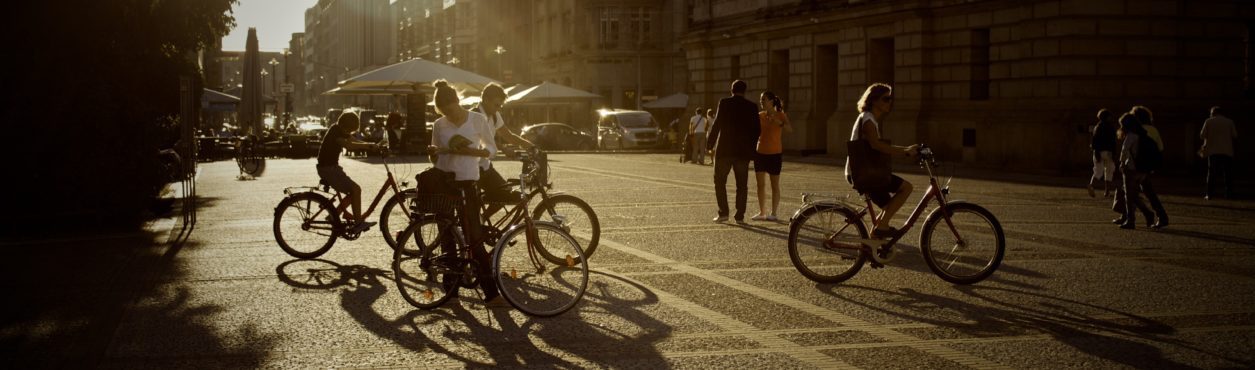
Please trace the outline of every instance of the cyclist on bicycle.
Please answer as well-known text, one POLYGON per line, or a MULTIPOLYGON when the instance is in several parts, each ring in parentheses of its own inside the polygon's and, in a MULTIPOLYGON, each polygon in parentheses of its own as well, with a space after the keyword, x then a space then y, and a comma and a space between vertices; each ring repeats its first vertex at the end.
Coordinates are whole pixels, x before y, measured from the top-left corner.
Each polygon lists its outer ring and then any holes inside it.
POLYGON ((493 129, 487 117, 480 113, 468 111, 459 105, 460 99, 455 91, 444 79, 434 82, 436 89, 433 97, 436 110, 442 117, 435 121, 428 154, 436 156, 435 167, 441 170, 454 173, 455 185, 464 201, 461 217, 462 227, 467 237, 472 256, 480 267, 478 281, 483 292, 486 304, 491 307, 500 307, 506 304, 500 297, 492 275, 490 258, 484 246, 480 220, 481 201, 476 183, 480 178, 480 161, 494 155, 497 149, 493 137, 493 129))
MULTIPOLYGON (((894 97, 890 85, 875 83, 868 87, 858 104, 860 113, 852 129, 850 140, 866 139, 874 150, 892 156, 902 155, 913 157, 917 154, 918 144, 906 147, 894 146, 882 141, 880 122, 892 111, 894 97)), ((903 205, 912 191, 912 185, 897 175, 890 175, 889 185, 871 189, 855 189, 871 198, 872 202, 883 210, 875 222, 876 227, 871 234, 872 238, 882 239, 895 237, 899 231, 888 225, 893 216, 903 205)), ((844 172, 849 183, 857 183, 851 170, 848 156, 844 172)))
POLYGON ((329 128, 324 135, 318 155, 317 173, 322 180, 336 190, 344 194, 351 204, 353 214, 352 219, 353 225, 350 231, 359 233, 368 229, 376 223, 365 221, 361 208, 361 187, 349 177, 338 164, 338 160, 342 151, 346 148, 350 150, 368 150, 376 144, 353 140, 351 134, 360 128, 360 122, 357 114, 347 110, 339 116, 336 124, 329 128))
MULTIPOLYGON (((498 138, 503 139, 504 143, 517 145, 526 148, 530 148, 534 145, 508 129, 499 111, 504 104, 507 97, 503 88, 495 83, 489 83, 481 93, 481 102, 473 111, 485 115, 492 129, 488 134, 489 140, 495 143, 498 138)), ((484 197, 491 200, 514 201, 518 197, 511 197, 511 193, 504 178, 494 169, 490 158, 481 158, 480 163, 480 173, 479 186, 484 192, 484 197)))

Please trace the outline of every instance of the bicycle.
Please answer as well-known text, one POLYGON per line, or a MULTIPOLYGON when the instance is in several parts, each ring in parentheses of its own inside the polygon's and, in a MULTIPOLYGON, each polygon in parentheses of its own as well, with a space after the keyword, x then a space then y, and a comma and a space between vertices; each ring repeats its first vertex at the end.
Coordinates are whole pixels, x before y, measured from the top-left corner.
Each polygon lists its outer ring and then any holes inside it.
MULTIPOLYGON (((529 315, 543 317, 555 316, 567 311, 581 300, 587 288, 589 271, 581 246, 560 224, 535 220, 528 211, 529 196, 520 195, 518 201, 501 217, 512 225, 497 235, 485 228, 485 241, 493 246, 491 253, 491 273, 501 294, 512 306, 529 315)), ((393 269, 399 292, 408 303, 422 309, 432 309, 443 304, 456 295, 459 288, 476 286, 480 269, 489 267, 480 265, 474 260, 460 221, 463 216, 460 210, 466 201, 460 196, 418 193, 416 197, 414 212, 418 218, 400 234, 393 258, 393 269)), ((527 168, 519 180, 523 187, 529 186, 537 173, 536 167, 527 168)), ((530 161, 525 155, 521 160, 530 161)))
MULTIPOLYGON (((338 238, 355 241, 361 234, 352 232, 349 224, 342 218, 351 218, 347 211, 350 204, 340 192, 333 189, 321 178, 318 186, 290 187, 284 190, 285 197, 275 209, 273 228, 276 240, 281 248, 291 256, 304 259, 316 258, 327 252, 338 238)), ((410 221, 409 210, 402 203, 402 194, 408 191, 409 181, 397 181, 387 160, 388 153, 384 150, 384 163, 387 178, 365 212, 364 217, 370 216, 388 191, 393 195, 385 202, 380 219, 379 228, 389 246, 396 249, 395 230, 405 228, 392 222, 399 221, 408 225, 410 221)))
MULTIPOLYGON (((553 191, 547 159, 544 153, 534 148, 523 152, 519 156, 523 166, 522 173, 531 174, 531 181, 525 184, 519 179, 507 179, 507 186, 519 188, 528 201, 523 203, 505 202, 485 202, 481 214, 486 233, 499 235, 505 226, 511 225, 510 210, 503 208, 528 203, 537 197, 541 199, 532 212, 532 218, 557 224, 580 243, 584 257, 591 257, 599 244, 600 224, 597 215, 590 205, 582 199, 572 195, 553 191), (495 214, 500 215, 493 221, 495 214)), ((409 200, 408 205, 417 196, 419 189, 411 189, 403 192, 402 201, 409 200)), ((545 254, 546 258, 558 263, 562 258, 545 254)), ((396 231, 405 228, 391 225, 396 231)), ((381 218, 381 224, 388 222, 381 218)), ((576 263, 582 263, 583 259, 579 259, 576 263)))
POLYGON ((260 141, 252 135, 241 138, 238 144, 235 158, 242 175, 245 174, 256 177, 264 167, 265 163, 265 159, 262 150, 260 141))
POLYGON ((807 278, 820 283, 837 283, 852 278, 870 258, 873 269, 882 267, 896 256, 895 245, 915 223, 932 200, 936 199, 937 207, 925 219, 920 237, 919 248, 929 268, 942 279, 955 284, 971 284, 984 280, 998 268, 1005 253, 1005 237, 999 222, 993 214, 983 207, 969 202, 948 200, 950 192, 948 181, 945 186, 940 185, 934 170, 936 166, 935 155, 929 147, 920 145, 918 159, 930 178, 928 189, 897 235, 887 240, 869 238, 864 216, 870 216, 874 228, 876 215, 869 197, 862 193, 866 205, 855 211, 858 206, 847 203, 831 195, 807 193, 803 195, 803 206, 791 216, 788 243, 789 256, 796 269, 807 278), (945 231, 938 232, 939 225, 944 225, 945 231))

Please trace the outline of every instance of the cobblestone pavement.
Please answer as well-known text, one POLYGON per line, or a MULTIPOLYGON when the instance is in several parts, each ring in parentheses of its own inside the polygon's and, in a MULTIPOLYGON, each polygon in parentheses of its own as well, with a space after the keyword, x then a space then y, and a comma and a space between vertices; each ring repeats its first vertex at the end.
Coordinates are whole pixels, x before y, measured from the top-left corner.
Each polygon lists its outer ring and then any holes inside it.
MULTIPOLYGON (((903 255, 883 270, 867 268, 845 283, 832 285, 811 283, 793 268, 786 252, 787 221, 715 224, 711 167, 676 163, 674 155, 559 154, 551 157, 556 188, 581 197, 594 207, 603 226, 602 243, 591 260, 593 274, 586 297, 575 309, 555 318, 531 318, 513 310, 485 310, 476 294, 470 292, 434 311, 415 310, 399 297, 391 280, 390 250, 375 230, 355 241, 340 241, 320 260, 298 261, 277 248, 271 228, 273 209, 287 186, 316 184, 313 160, 270 160, 265 174, 253 181, 238 181, 234 162, 207 163, 200 165, 198 221, 189 241, 176 249, 158 243, 134 250, 113 266, 70 261, 65 280, 84 284, 35 295, 34 307, 70 307, 22 316, 3 333, 25 355, 12 355, 17 364, 46 364, 66 352, 103 367, 404 367, 433 368, 497 366, 647 368, 1086 368, 1155 367, 1249 368, 1255 365, 1255 209, 1249 201, 1206 201, 1192 197, 1164 196, 1173 223, 1163 231, 1116 229, 1107 202, 1088 198, 1083 189, 955 177, 952 198, 980 203, 997 215, 1007 233, 1008 253, 1003 265, 990 279, 972 286, 954 286, 933 275, 917 253, 918 227, 903 239, 903 255)), ((800 205, 800 192, 849 193, 836 165, 786 162, 780 216, 785 219, 800 205)), ((371 196, 385 178, 380 162, 341 159, 347 171, 371 196)), ((906 174, 917 190, 904 215, 927 185, 925 176, 906 174)), ((406 178, 429 165, 418 163, 396 166, 406 178)), ((498 162, 502 174, 518 174, 518 162, 498 162)), ((18 277, 12 286, 39 279, 18 277)))

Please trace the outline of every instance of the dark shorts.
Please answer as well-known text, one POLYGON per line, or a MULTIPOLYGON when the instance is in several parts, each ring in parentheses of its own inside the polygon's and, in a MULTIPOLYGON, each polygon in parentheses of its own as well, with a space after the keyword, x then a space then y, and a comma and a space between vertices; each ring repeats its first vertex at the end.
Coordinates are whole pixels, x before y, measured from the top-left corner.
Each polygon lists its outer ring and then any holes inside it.
POLYGON ((889 185, 884 188, 865 192, 866 195, 871 198, 872 202, 877 206, 882 208, 886 206, 892 196, 891 193, 895 193, 903 185, 904 181, 903 179, 896 175, 891 175, 891 179, 889 185))
POLYGON ((754 162, 755 172, 766 172, 770 175, 780 175, 782 168, 782 153, 774 154, 765 154, 757 153, 754 162))
POLYGON ((358 185, 350 178, 347 175, 340 166, 317 166, 317 172, 320 178, 334 189, 342 193, 350 193, 358 189, 358 185))

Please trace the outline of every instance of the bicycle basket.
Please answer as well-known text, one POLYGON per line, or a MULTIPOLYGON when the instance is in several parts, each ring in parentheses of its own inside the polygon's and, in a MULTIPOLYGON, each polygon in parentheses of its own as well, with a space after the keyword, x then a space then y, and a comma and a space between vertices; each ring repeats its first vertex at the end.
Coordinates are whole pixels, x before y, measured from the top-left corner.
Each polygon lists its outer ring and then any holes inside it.
POLYGON ((424 214, 452 215, 457 203, 455 197, 447 194, 423 193, 417 193, 410 207, 412 212, 424 214))
POLYGON ((529 175, 532 186, 546 186, 548 183, 549 171, 549 167, 546 153, 538 151, 535 155, 529 157, 523 164, 522 173, 529 175))

